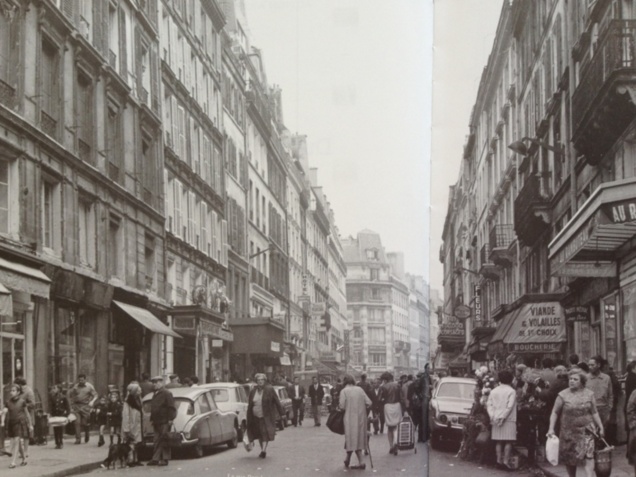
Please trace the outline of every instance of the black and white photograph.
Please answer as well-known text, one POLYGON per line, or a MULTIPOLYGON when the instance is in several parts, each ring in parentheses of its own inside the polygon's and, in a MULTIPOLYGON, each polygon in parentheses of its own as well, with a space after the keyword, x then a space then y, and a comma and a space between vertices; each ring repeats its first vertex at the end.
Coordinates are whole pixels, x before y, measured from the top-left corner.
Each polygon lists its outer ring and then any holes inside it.
MULTIPOLYGON (((443 191, 432 204, 434 2, 427 0, 0 0, 0 457, 1 474, 31 477, 90 475, 293 476, 359 474, 418 477, 428 475, 430 425, 443 417, 428 412, 434 376, 471 375, 471 362, 457 369, 454 356, 435 368, 439 353, 466 352, 456 341, 450 349, 433 333, 444 324, 444 286, 439 263, 435 285, 431 280, 432 210, 445 202, 457 173, 446 172, 437 179, 443 191)), ((460 461, 451 448, 437 450, 439 463, 460 461)), ((462 159, 450 149, 444 152, 448 164, 462 159)), ((446 428, 453 431, 457 418, 449 414, 446 428)), ((458 128, 466 130, 468 115, 462 113, 458 128)), ((454 29, 452 19, 441 29, 454 29)))

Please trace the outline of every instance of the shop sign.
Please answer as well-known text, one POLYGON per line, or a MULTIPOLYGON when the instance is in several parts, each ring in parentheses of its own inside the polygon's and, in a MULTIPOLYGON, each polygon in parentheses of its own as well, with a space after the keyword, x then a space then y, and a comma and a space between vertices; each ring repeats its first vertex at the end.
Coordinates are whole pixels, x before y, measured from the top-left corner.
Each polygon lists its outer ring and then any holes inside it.
POLYGON ((175 317, 173 320, 173 329, 177 330, 195 330, 195 319, 192 317, 175 317))
POLYGON ((280 352, 280 344, 279 342, 271 341, 271 343, 270 348, 272 352, 280 352))
POLYGON ((467 306, 462 304, 457 306, 454 311, 454 315, 457 319, 461 320, 465 320, 471 316, 471 311, 470 307, 467 306))
POLYGON ((539 353, 559 352, 561 344, 559 343, 514 343, 510 345, 510 350, 514 352, 525 353, 539 353))
POLYGON ((630 199, 624 201, 607 204, 602 204, 602 209, 607 218, 614 224, 619 224, 636 221, 636 199, 630 199))
POLYGON ((215 348, 222 348, 223 346, 223 340, 221 339, 212 339, 212 347, 215 348))
POLYGON ((505 343, 560 343, 566 341, 563 309, 559 302, 541 302, 539 303, 531 303, 524 305, 504 340, 505 343))
POLYGON ((444 338, 444 337, 461 338, 465 337, 465 326, 463 322, 454 317, 446 317, 440 326, 439 332, 438 336, 444 338))
POLYGON ((604 300, 604 315, 605 321, 604 326, 605 332, 606 356, 610 366, 614 367, 617 354, 616 304, 614 296, 612 296, 604 300))
POLYGON ((325 314, 326 310, 326 305, 323 301, 319 303, 311 303, 310 312, 312 316, 321 316, 325 314))
POLYGON ((564 312, 566 319, 567 323, 574 322, 578 322, 582 321, 584 322, 589 321, 590 316, 589 311, 589 307, 585 306, 578 305, 565 308, 564 312))
POLYGON ((481 322, 483 317, 482 316, 481 288, 479 285, 474 285, 473 295, 474 305, 474 322, 481 322))

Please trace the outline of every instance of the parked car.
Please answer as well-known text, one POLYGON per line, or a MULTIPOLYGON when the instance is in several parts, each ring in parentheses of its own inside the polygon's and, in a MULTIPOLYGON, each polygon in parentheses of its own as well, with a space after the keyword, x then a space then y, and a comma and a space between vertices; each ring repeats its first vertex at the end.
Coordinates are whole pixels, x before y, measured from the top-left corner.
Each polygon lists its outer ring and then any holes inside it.
POLYGON ((288 394, 286 386, 277 385, 273 387, 277 394, 279 398, 281 404, 285 412, 285 416, 280 416, 280 419, 276 421, 280 430, 281 430, 291 423, 292 418, 293 414, 292 407, 292 401, 288 394))
POLYGON ((433 391, 430 402, 429 423, 431 435, 431 444, 433 448, 439 448, 441 441, 446 440, 457 442, 461 442, 463 429, 463 425, 468 418, 474 401, 474 393, 477 383, 474 378, 444 377, 439 380, 433 391))
MULTIPOLYGON (((207 449, 217 445, 227 444, 229 448, 236 448, 238 440, 237 416, 235 412, 222 411, 215 402, 212 390, 202 387, 183 387, 169 389, 174 397, 177 414, 173 422, 175 431, 180 433, 181 441, 177 444, 173 444, 173 448, 184 449, 189 449, 194 457, 201 457, 207 449)), ((143 397, 143 443, 145 448, 153 448, 154 431, 150 419, 150 404, 154 392, 143 397)))
POLYGON ((248 394, 243 385, 229 382, 218 382, 214 383, 203 384, 198 387, 200 387, 211 390, 213 397, 219 409, 225 412, 234 412, 237 416, 236 426, 238 430, 238 439, 242 441, 243 431, 246 427, 246 423, 248 402, 248 394))

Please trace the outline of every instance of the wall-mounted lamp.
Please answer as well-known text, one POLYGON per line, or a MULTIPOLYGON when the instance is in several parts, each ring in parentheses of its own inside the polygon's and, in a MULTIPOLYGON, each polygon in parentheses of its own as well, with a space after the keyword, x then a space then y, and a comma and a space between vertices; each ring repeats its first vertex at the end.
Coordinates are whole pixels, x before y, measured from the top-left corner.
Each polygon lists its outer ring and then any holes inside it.
POLYGON ((523 137, 521 140, 515 141, 507 146, 507 147, 516 153, 524 156, 528 155, 529 147, 525 143, 526 141, 539 146, 547 149, 559 155, 565 155, 564 149, 562 145, 557 146, 553 146, 534 138, 527 137, 523 137))

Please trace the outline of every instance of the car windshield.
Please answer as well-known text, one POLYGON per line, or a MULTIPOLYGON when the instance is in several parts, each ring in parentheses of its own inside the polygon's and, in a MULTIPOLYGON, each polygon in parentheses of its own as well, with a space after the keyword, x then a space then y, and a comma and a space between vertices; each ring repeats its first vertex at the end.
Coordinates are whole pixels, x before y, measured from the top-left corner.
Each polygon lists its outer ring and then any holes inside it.
POLYGON ((448 382, 446 383, 441 383, 439 387, 438 391, 436 395, 437 398, 451 398, 467 400, 472 400, 474 396, 475 383, 470 383, 448 382))
POLYGON ((228 389, 212 389, 211 391, 215 400, 217 403, 222 402, 228 402, 229 400, 229 396, 228 389))

